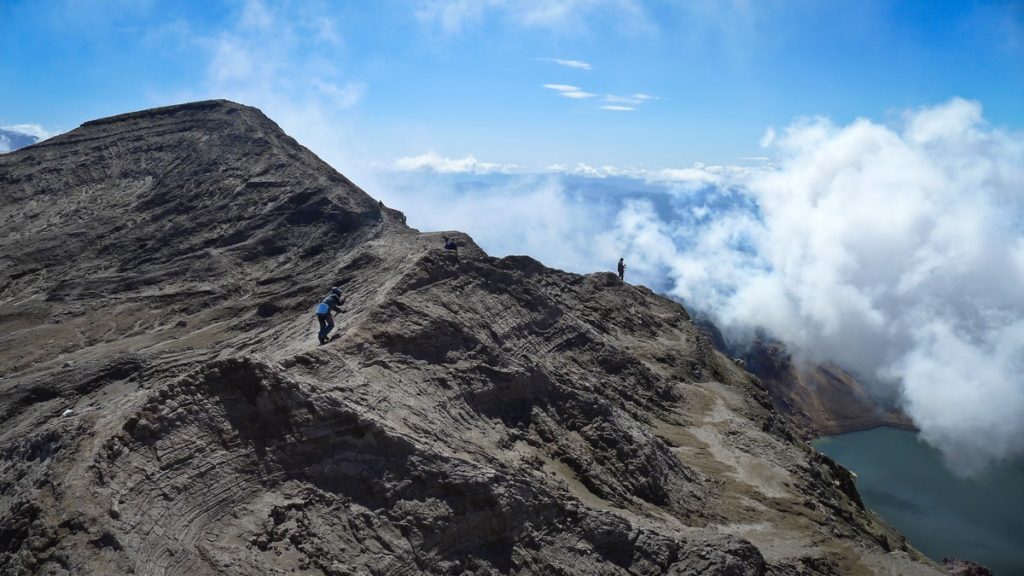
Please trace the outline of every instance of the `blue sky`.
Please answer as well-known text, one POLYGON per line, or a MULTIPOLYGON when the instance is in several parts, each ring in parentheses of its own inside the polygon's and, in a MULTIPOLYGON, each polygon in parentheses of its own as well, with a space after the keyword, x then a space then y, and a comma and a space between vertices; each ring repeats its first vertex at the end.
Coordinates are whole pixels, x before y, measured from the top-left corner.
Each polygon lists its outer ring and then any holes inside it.
POLYGON ((0 125, 38 124, 51 131, 67 130, 96 117, 199 98, 226 97, 259 107, 343 172, 351 173, 431 151, 444 158, 466 157, 538 171, 552 165, 622 165, 662 168, 707 163, 741 163, 762 155, 759 144, 767 128, 785 126, 798 117, 825 116, 843 124, 861 116, 883 121, 902 111, 959 97, 980 102, 989 123, 1014 129, 1024 126, 1024 8, 1020 2, 761 1, 509 0, 397 0, 330 2, 99 0, 2 1, 0 18, 0 125))

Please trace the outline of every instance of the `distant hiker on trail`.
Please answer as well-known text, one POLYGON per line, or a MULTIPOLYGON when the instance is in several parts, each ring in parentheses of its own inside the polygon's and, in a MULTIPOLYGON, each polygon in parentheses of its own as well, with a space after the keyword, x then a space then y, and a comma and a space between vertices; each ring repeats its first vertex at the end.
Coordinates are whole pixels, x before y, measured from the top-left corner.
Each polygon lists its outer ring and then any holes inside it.
POLYGON ((624 273, 626 266, 624 263, 624 259, 620 257, 617 268, 618 272, 618 276, 620 281, 624 281, 624 273))
POLYGON ((457 253, 458 246, 454 238, 450 238, 446 236, 443 236, 445 242, 444 247, 447 250, 456 251, 457 253))
POLYGON ((330 312, 340 312, 341 294, 341 290, 337 287, 333 287, 329 295, 323 299, 316 309, 316 315, 320 328, 318 338, 320 343, 325 345, 329 340, 329 333, 334 329, 334 323, 330 312))

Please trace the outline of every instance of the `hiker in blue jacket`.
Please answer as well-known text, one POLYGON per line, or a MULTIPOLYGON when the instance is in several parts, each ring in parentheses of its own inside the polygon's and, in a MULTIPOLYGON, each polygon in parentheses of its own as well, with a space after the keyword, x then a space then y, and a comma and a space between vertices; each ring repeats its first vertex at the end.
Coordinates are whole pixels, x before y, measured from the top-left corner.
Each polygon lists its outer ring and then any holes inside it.
POLYGON ((332 287, 330 294, 323 299, 316 309, 316 315, 320 328, 318 338, 321 344, 327 343, 329 339, 328 335, 334 327, 334 323, 330 312, 340 312, 341 294, 341 290, 337 287, 332 287))

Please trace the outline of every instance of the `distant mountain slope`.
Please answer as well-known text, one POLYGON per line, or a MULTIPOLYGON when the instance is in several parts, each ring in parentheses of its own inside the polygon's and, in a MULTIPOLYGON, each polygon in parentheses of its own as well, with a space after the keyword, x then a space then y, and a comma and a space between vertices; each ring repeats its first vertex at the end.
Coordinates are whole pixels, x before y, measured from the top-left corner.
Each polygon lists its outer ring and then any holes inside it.
POLYGON ((817 436, 837 434, 882 426, 890 426, 913 429, 913 422, 898 410, 886 406, 871 394, 867 387, 851 374, 834 364, 802 364, 794 360, 783 343, 759 337, 753 341, 747 353, 743 355, 747 369, 759 377, 771 395, 773 402, 781 411, 792 415, 809 428, 810 433, 817 436))
POLYGON ((34 135, 8 129, 0 128, 0 153, 10 152, 33 144, 39 141, 38 137, 34 135))
POLYGON ((7 574, 609 574, 942 574, 899 535, 863 509, 850 474, 800 441, 754 378, 716 350, 680 305, 606 274, 576 275, 546 268, 527 257, 491 258, 460 233, 458 253, 442 249, 441 233, 420 233, 306 150, 255 109, 224 101, 207 101, 104 118, 0 160, 0 477, 0 573, 7 574), (332 284, 345 292, 336 340, 317 346, 311 308, 332 284))
POLYGON ((718 349, 742 361, 744 367, 759 378, 772 400, 774 407, 780 412, 790 417, 805 438, 838 434, 882 426, 891 426, 908 429, 914 429, 912 420, 898 410, 875 397, 861 381, 841 367, 831 363, 819 364, 795 359, 785 343, 761 333, 756 334, 749 342, 739 346, 730 346, 717 326, 705 316, 699 315, 696 324, 718 349))

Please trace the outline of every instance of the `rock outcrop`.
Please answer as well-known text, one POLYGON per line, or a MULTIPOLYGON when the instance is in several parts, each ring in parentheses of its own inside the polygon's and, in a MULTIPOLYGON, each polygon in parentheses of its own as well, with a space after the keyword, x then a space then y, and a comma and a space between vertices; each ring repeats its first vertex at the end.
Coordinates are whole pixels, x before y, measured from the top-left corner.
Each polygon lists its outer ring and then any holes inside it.
POLYGON ((291 139, 256 109, 220 100, 133 113, 88 123, 77 130, 0 157, 0 484, 0 574, 587 574, 941 574, 896 532, 862 508, 850 473, 802 443, 756 379, 714 348, 680 305, 604 273, 581 276, 550 269, 527 257, 492 258, 459 232, 457 253, 442 249, 442 233, 420 233, 291 139), (332 284, 345 291, 336 340, 318 347, 311 308, 332 284))

